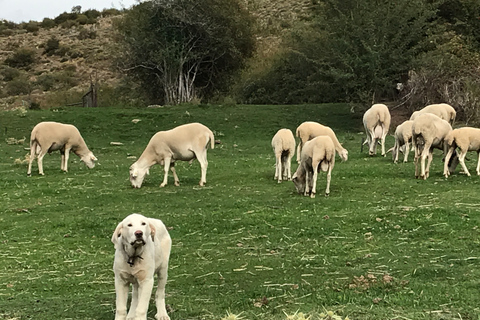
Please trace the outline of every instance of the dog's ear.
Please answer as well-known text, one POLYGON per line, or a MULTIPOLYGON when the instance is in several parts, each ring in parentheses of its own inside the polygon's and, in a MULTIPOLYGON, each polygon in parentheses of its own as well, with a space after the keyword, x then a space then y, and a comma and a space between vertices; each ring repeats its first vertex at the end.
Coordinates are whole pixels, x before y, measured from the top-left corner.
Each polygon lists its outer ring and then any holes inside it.
POLYGON ((112 243, 116 246, 118 242, 118 239, 121 235, 123 227, 123 222, 120 222, 117 226, 113 234, 111 239, 112 243))
POLYGON ((150 233, 153 243, 154 241, 154 240, 156 232, 155 226, 151 223, 149 224, 150 228, 150 233))

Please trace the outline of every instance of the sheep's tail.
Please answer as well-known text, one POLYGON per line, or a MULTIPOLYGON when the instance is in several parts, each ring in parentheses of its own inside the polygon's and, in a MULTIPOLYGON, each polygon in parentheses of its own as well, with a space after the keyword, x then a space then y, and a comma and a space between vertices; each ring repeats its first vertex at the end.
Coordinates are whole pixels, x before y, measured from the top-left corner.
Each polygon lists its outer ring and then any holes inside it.
POLYGON ((41 151, 41 147, 39 144, 37 139, 36 138, 36 132, 34 131, 32 131, 30 138, 30 152, 31 156, 34 156, 40 153, 41 151))
POLYGON ((210 131, 209 133, 209 137, 210 141, 211 149, 214 149, 215 141, 213 132, 210 131))

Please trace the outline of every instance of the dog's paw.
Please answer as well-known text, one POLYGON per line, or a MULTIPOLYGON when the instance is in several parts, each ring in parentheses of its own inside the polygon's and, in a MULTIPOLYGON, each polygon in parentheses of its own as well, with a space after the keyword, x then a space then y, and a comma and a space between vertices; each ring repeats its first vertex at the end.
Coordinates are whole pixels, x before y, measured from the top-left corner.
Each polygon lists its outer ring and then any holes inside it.
POLYGON ((156 314, 155 317, 156 320, 170 320, 170 317, 166 314, 156 314))

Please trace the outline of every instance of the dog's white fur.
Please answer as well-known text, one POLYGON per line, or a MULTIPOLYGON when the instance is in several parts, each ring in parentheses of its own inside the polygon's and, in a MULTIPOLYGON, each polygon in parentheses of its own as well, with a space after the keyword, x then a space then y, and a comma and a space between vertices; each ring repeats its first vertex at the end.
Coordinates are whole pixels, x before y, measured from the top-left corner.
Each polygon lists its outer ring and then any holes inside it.
POLYGON ((114 264, 116 299, 116 311, 115 320, 146 320, 150 297, 153 289, 154 279, 154 273, 158 278, 158 285, 155 297, 157 312, 155 316, 156 320, 169 320, 165 304, 165 289, 169 257, 171 248, 171 239, 165 226, 161 220, 149 218, 139 214, 131 214, 118 224, 111 239, 116 248, 114 264), (132 299, 129 312, 127 316, 127 302, 130 283, 132 286, 132 299))

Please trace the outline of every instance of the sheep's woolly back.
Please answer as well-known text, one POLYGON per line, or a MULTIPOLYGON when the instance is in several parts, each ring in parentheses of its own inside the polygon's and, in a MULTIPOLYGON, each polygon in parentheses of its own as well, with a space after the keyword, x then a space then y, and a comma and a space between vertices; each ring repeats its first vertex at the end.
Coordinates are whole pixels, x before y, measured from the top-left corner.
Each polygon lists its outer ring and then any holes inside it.
POLYGON ((374 137, 377 138, 381 138, 382 135, 387 133, 389 129, 391 120, 391 116, 389 110, 387 106, 383 104, 375 104, 364 113, 363 120, 364 125, 365 129, 375 134, 374 137))
POLYGON ((473 150, 477 150, 480 146, 480 129, 476 128, 468 127, 461 128, 455 129, 449 132, 445 139, 445 143, 446 143, 450 146, 454 147, 458 147, 465 151, 470 149, 473 150))
POLYGON ((433 114, 429 113, 425 113, 420 115, 413 120, 412 129, 413 136, 418 140, 419 137, 425 141, 425 143, 432 144, 432 147, 439 147, 440 144, 443 144, 444 139, 452 129, 450 124, 446 121, 433 114))
POLYGON ((335 147, 332 139, 328 136, 319 136, 311 140, 306 143, 302 151, 302 161, 307 161, 307 159, 312 159, 312 162, 318 161, 320 165, 319 169, 323 171, 327 171, 329 163, 334 163, 335 155, 335 147))
POLYGON ((316 122, 310 121, 306 121, 299 125, 296 130, 296 135, 300 140, 299 145, 299 149, 308 141, 316 137, 321 136, 329 136, 333 142, 336 150, 344 161, 346 161, 348 157, 348 151, 345 149, 343 147, 338 140, 334 132, 330 127, 322 125, 316 122))
POLYGON ((411 115, 410 120, 415 120, 415 118, 422 114, 426 113, 430 113, 435 115, 446 121, 450 122, 452 125, 454 122, 456 117, 456 113, 455 109, 451 106, 445 103, 441 103, 439 104, 434 104, 428 105, 422 109, 417 111, 416 111, 411 115))
POLYGON ((272 148, 273 148, 276 155, 280 155, 284 152, 288 152, 292 155, 294 154, 296 145, 295 141, 295 137, 290 129, 279 129, 272 139, 272 148))

